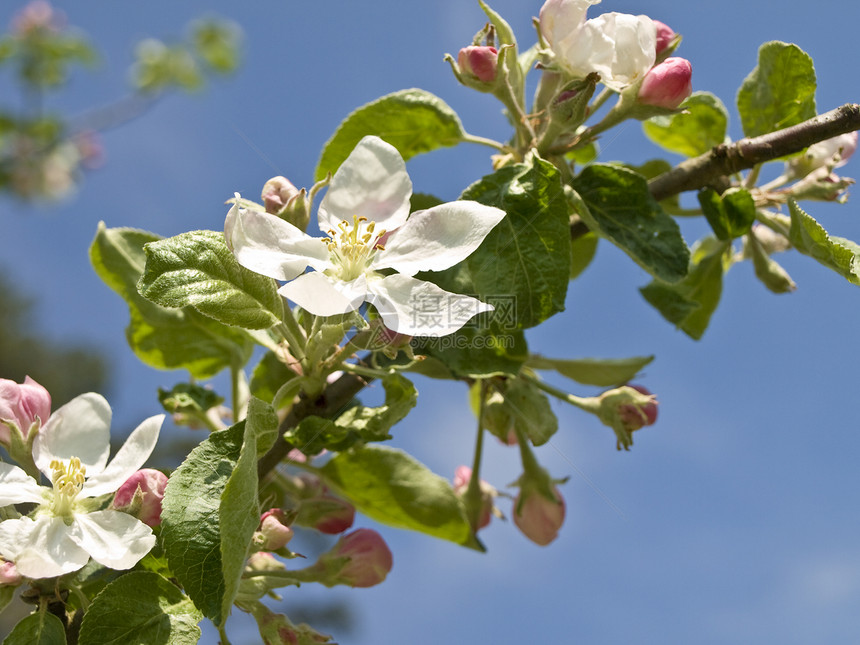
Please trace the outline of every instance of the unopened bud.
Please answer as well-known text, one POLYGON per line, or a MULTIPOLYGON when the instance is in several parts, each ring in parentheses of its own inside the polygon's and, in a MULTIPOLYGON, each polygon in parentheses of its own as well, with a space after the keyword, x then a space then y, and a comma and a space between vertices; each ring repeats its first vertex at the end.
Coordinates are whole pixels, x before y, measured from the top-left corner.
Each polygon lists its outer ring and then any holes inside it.
MULTIPOLYGON (((656 400, 652 400, 642 406, 632 403, 624 404, 619 407, 619 415, 627 430, 634 431, 646 426, 654 424, 657 420, 658 410, 656 400)), ((652 393, 646 387, 631 384, 627 386, 646 396, 652 397, 652 393)))
POLYGON ((0 561, 0 586, 16 586, 22 582, 22 577, 19 573, 14 563, 9 561, 0 561))
POLYGON ((10 379, 0 379, 0 443, 9 447, 10 437, 10 423, 16 426, 25 440, 32 429, 35 430, 46 422, 50 416, 51 398, 47 390, 28 376, 21 385, 10 379))
POLYGON ((691 83, 692 69, 690 62, 685 59, 677 57, 671 57, 654 66, 646 75, 639 89, 638 100, 640 104, 671 110, 677 109, 692 93, 692 87, 691 83))
POLYGON ((495 47, 487 46, 468 46, 459 51, 457 62, 460 68, 461 73, 475 78, 484 83, 492 83, 496 78, 498 62, 498 51, 495 47))
POLYGON ((565 515, 565 505, 564 500, 556 487, 552 487, 552 497, 548 497, 535 487, 523 483, 520 494, 515 498, 513 519, 515 524, 528 539, 540 546, 544 546, 555 540, 564 521, 565 515))
POLYGON ((266 551, 275 551, 284 547, 288 544, 293 537, 294 533, 287 521, 286 514, 280 509, 270 509, 261 516, 260 526, 258 530, 259 536, 258 542, 261 548, 266 551))
POLYGON ((340 584, 363 588, 374 586, 385 580, 393 565, 393 558, 390 550, 384 540, 375 530, 362 528, 341 537, 332 549, 321 557, 319 562, 326 566, 342 558, 348 558, 333 574, 328 580, 322 582, 328 586, 340 584))
MULTIPOLYGON (((494 499, 498 494, 495 488, 482 479, 480 481, 481 505, 477 523, 476 530, 486 527, 490 523, 494 504, 494 499)), ((467 492, 472 473, 472 469, 464 465, 457 466, 453 480, 453 490, 459 497, 463 498, 467 492)))
POLYGON ((839 176, 832 172, 830 166, 823 166, 814 170, 790 187, 786 192, 797 200, 805 199, 823 201, 833 201, 844 203, 847 199, 847 189, 855 183, 853 179, 839 176))
POLYGON ((651 19, 656 28, 656 47, 657 63, 665 59, 675 49, 680 42, 680 39, 671 27, 660 21, 651 19))
POLYGON ((312 528, 327 534, 338 534, 351 527, 355 517, 355 508, 347 502, 326 493, 319 496, 302 500, 295 523, 301 526, 312 528))
POLYGON ((111 505, 113 509, 131 514, 150 527, 161 525, 162 502, 168 478, 164 473, 153 469, 141 469, 130 476, 118 489, 111 505))
POLYGON ((289 180, 282 176, 276 176, 266 182, 262 190, 261 197, 267 212, 278 216, 304 231, 307 227, 310 215, 309 202, 306 189, 297 189, 289 180))

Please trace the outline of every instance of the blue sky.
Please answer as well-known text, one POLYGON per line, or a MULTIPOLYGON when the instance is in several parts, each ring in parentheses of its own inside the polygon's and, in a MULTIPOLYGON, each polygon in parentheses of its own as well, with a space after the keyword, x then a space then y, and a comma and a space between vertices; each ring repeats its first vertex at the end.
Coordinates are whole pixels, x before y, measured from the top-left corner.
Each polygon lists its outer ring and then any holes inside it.
MULTIPOLYGON (((620 643, 853 642, 860 631, 860 494, 855 460, 858 290, 814 261, 794 254, 779 258, 799 286, 794 295, 774 296, 756 281, 748 264, 735 266, 727 276, 722 302, 704 338, 696 343, 669 326, 636 292, 648 277, 621 252, 602 243, 595 263, 570 287, 566 311, 528 335, 532 350, 557 357, 658 355, 641 381, 660 396, 658 425, 638 433, 631 453, 616 453, 613 435, 594 418, 556 404, 561 430, 537 456, 557 476, 572 475, 563 489, 568 519, 557 541, 544 549, 530 543, 509 523, 495 521, 482 535, 490 553, 482 555, 415 534, 383 529, 396 563, 387 583, 369 590, 286 590, 285 597, 304 604, 332 597, 349 600, 357 617, 356 631, 341 643, 620 643)), ((321 147, 348 111, 390 91, 416 86, 438 94, 460 113, 468 132, 501 139, 509 134, 497 102, 456 84, 441 56, 465 46, 485 20, 475 1, 344 3, 188 1, 181 3, 58 3, 106 54, 96 72, 78 74, 57 105, 73 113, 108 102, 124 94, 132 44, 142 37, 175 35, 191 18, 210 13, 232 18, 244 29, 244 63, 238 75, 198 95, 168 97, 139 120, 104 135, 108 164, 88 176, 79 193, 59 205, 38 208, 0 199, 1 262, 21 287, 39 297, 38 324, 47 337, 86 339, 110 348, 116 380, 108 394, 119 426, 130 427, 158 410, 154 391, 184 379, 184 374, 157 372, 140 364, 125 345, 126 306, 91 272, 86 251, 99 221, 172 235, 192 229, 221 229, 228 199, 237 190, 253 198, 271 175, 284 174, 298 186, 309 185, 321 147)), ((732 137, 741 137, 733 99, 740 83, 755 65, 757 47, 768 39, 795 42, 812 56, 817 65, 819 112, 860 99, 856 53, 857 3, 821 1, 811 13, 808 4, 755 2, 685 3, 605 2, 591 11, 648 12, 685 35, 679 54, 693 61, 693 89, 713 91, 730 108, 732 137)), ((395 441, 445 477, 471 459, 474 425, 462 387, 419 380, 419 409, 394 431, 395 441)), ((467 184, 490 170, 485 148, 461 146, 414 159, 407 164, 417 190, 453 200, 467 184)), ((612 132, 603 143, 603 160, 642 161, 661 154, 632 123, 612 132)), ((808 204, 808 209, 831 233, 860 241, 860 217, 856 199, 843 206, 808 204)), ((515 451, 491 444, 485 460, 485 477, 501 489, 520 475, 515 451)), ((531 21, 541 4, 502 0, 490 4, 510 21, 524 47, 535 41, 531 21)), ((237 619, 234 643, 256 642, 247 622, 237 619)), ((683 225, 689 243, 705 231, 700 222, 683 225)), ((0 10, 3 24, 22 2, 8 2, 0 10)), ((855 161, 842 170, 857 175, 855 161)))

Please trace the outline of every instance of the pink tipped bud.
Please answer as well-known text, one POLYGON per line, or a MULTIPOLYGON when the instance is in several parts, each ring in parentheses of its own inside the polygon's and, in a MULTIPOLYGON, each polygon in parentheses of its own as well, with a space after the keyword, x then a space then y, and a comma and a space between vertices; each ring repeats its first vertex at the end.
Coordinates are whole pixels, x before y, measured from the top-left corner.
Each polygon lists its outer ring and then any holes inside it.
POLYGON ((8 447, 10 439, 10 430, 7 423, 11 423, 17 426, 22 436, 26 438, 34 424, 38 427, 47 421, 51 411, 51 397, 47 390, 27 375, 22 385, 8 379, 0 379, 0 442, 8 447))
POLYGON ((833 169, 844 165, 857 149, 858 141, 858 131, 853 131, 814 144, 809 147, 806 154, 807 161, 814 168, 822 167, 830 163, 834 164, 833 169))
POLYGON ((293 537, 294 533, 290 526, 288 525, 285 514, 281 509, 272 509, 262 514, 259 530, 260 536, 259 542, 262 549, 269 551, 274 551, 285 547, 293 537))
POLYGON ((646 75, 639 90, 638 101, 643 104, 673 110, 679 107, 692 93, 692 87, 691 83, 692 69, 690 62, 685 59, 677 57, 671 57, 653 67, 646 75))
POLYGON ((375 530, 361 528, 354 531, 340 538, 333 548, 322 558, 349 558, 348 562, 341 568, 335 577, 334 584, 343 584, 362 588, 374 586, 385 580, 393 565, 392 553, 383 539, 375 530))
POLYGON ((498 60, 498 51, 495 47, 487 46, 468 46, 459 51, 457 62, 460 68, 461 73, 472 76, 485 83, 491 83, 496 79, 498 60))
POLYGON ((676 36, 676 34, 672 28, 665 24, 657 20, 652 20, 657 30, 656 37, 656 53, 658 56, 666 49, 676 36))
POLYGON ((278 214, 288 204, 290 200, 297 196, 300 192, 289 180, 282 176, 276 176, 266 182, 262 190, 261 196, 267 212, 274 214, 278 214))
POLYGON ((9 561, 2 561, 0 564, 0 586, 14 586, 20 584, 22 581, 22 577, 18 572, 14 563, 9 561))
POLYGON ((153 469, 141 469, 136 472, 123 483, 117 491, 111 505, 113 509, 129 513, 152 528, 161 524, 162 502, 168 479, 164 473, 153 469))
POLYGON ((328 494, 323 494, 319 496, 302 500, 295 523, 304 526, 312 528, 327 534, 338 534, 351 527, 355 517, 355 508, 347 502, 328 494))
MULTIPOLYGON (((634 431, 646 426, 652 425, 656 422, 658 413, 658 405, 656 399, 641 406, 633 404, 626 404, 619 407, 619 415, 625 427, 629 431, 634 431)), ((629 387, 646 396, 652 396, 652 394, 646 387, 630 384, 629 387)))
POLYGON ((12 31, 21 36, 26 36, 37 31, 56 32, 65 22, 63 15, 54 10, 50 3, 44 0, 35 0, 22 8, 12 19, 12 31))
MULTIPOLYGON (((484 480, 480 480, 481 500, 481 507, 476 530, 486 527, 491 521, 493 506, 493 500, 497 493, 496 489, 484 480)), ((465 465, 457 466, 453 480, 453 487, 454 491, 458 496, 463 497, 467 491, 472 474, 472 469, 465 465)))
POLYGON ((545 546, 555 539, 563 523, 565 515, 565 501, 554 485, 552 489, 554 499, 547 498, 536 489, 531 487, 527 487, 521 490, 514 503, 514 523, 529 540, 541 546, 545 546))

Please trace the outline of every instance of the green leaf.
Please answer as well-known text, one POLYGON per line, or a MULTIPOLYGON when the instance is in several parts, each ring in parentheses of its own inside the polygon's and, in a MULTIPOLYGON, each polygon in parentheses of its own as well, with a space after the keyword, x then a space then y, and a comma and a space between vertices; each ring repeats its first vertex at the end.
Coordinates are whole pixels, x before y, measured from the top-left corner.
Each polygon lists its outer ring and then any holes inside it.
POLYGON ((575 203, 576 211, 591 229, 620 247, 636 262, 655 277, 667 283, 678 282, 686 276, 689 262, 689 250, 674 219, 664 212, 651 195, 644 177, 627 169, 607 164, 594 164, 585 168, 572 184, 582 203, 575 203))
POLYGON ((795 201, 789 201, 789 208, 791 219, 791 225, 789 235, 790 242, 798 251, 812 257, 825 266, 837 272, 853 284, 860 285, 860 248, 854 243, 843 238, 831 237, 819 223, 799 207, 795 201))
MULTIPOLYGON (((413 351, 417 355, 423 354, 436 359, 455 377, 468 378, 484 378, 496 375, 517 375, 528 354, 526 340, 522 331, 501 330, 501 326, 494 321, 490 327, 466 327, 453 334, 437 338, 415 338, 412 342, 413 351)), ((449 377, 441 370, 436 370, 428 376, 439 378, 449 377)), ((493 315, 498 315, 498 306, 493 315)))
POLYGON ((216 625, 223 624, 238 587, 238 582, 253 532, 258 524, 260 515, 257 497, 256 451, 255 424, 249 419, 222 431, 214 432, 190 454, 169 479, 163 502, 162 521, 162 539, 170 567, 196 606, 216 625))
POLYGON ((796 285, 785 269, 769 256, 758 240, 755 234, 749 234, 746 239, 756 276, 769 290, 777 294, 790 292, 796 290, 796 285))
POLYGON ((82 621, 79 645, 127 645, 131 643, 145 643, 149 645, 192 645, 198 642, 201 632, 197 624, 203 617, 191 601, 179 588, 157 573, 141 571, 134 571, 124 575, 108 585, 93 601, 82 621))
POLYGON ((289 368, 274 352, 268 351, 263 357, 253 371, 249 387, 252 395, 268 403, 272 403, 279 389, 287 382, 297 377, 297 373, 289 368))
POLYGON ((277 292, 277 283, 272 279, 260 275, 240 266, 226 244, 223 234, 212 231, 193 231, 170 238, 148 243, 144 248, 147 258, 144 272, 137 286, 141 295, 164 307, 179 307, 192 306, 198 311, 225 324, 252 329, 266 329, 281 321, 283 301, 277 292))
POLYGON ((725 141, 728 122, 728 111, 720 99, 709 92, 694 92, 681 106, 684 111, 671 115, 653 117, 642 123, 644 133, 655 143, 668 151, 691 157, 699 156, 725 141))
POLYGON ((306 418, 296 427, 285 432, 285 439, 306 454, 317 454, 323 450, 343 451, 359 443, 375 441, 383 441, 391 438, 388 432, 395 424, 402 420, 417 403, 417 390, 409 380, 397 374, 393 374, 381 379, 385 392, 385 403, 377 407, 368 407, 361 405, 351 407, 334 420, 313 416, 306 418))
POLYGON ((563 310, 570 275, 569 212, 558 172, 553 165, 533 155, 526 163, 507 166, 483 178, 465 190, 461 198, 500 208, 508 214, 489 234, 478 249, 462 262, 444 271, 421 273, 421 278, 435 283, 446 290, 475 295, 478 299, 496 306, 497 310, 492 318, 505 330, 518 330, 532 327, 563 310))
POLYGON ((795 125, 816 115, 815 99, 816 79, 812 58, 797 46, 777 41, 772 41, 761 45, 758 55, 758 64, 743 82, 738 92, 737 103, 744 133, 748 137, 758 136, 795 125))
POLYGON ((192 308, 168 309, 151 302, 139 294, 136 285, 144 270, 145 261, 144 244, 161 239, 152 233, 131 229, 114 228, 109 230, 101 222, 90 250, 90 258, 95 271, 103 281, 127 302, 130 314, 130 323, 125 332, 129 345, 142 362, 159 369, 187 369, 194 378, 207 379, 230 365, 244 365, 251 356, 253 344, 246 333, 222 324, 200 314, 192 308))
POLYGON ((178 383, 169 391, 158 388, 158 399, 165 411, 172 415, 179 414, 188 414, 196 416, 204 415, 209 410, 223 403, 224 399, 211 389, 192 383, 178 383))
POLYGON ((594 232, 589 232, 584 235, 580 236, 575 239, 571 240, 571 260, 570 279, 572 280, 578 277, 587 267, 596 255, 598 241, 598 237, 594 232))
POLYGON ((640 289, 644 298, 661 313, 666 320, 674 324, 695 340, 699 340, 708 326, 711 317, 719 302, 721 295, 723 274, 731 264, 731 243, 708 237, 694 245, 689 276, 677 284, 667 284, 656 280, 640 289))
POLYGON ((336 455, 319 470, 328 483, 341 495, 350 500, 357 509, 372 519, 391 526, 413 530, 464 545, 470 545, 471 532, 464 508, 448 481, 432 472, 411 456, 399 450, 376 445, 368 445, 336 455))
POLYGON ((254 398, 249 401, 248 415, 245 424, 240 455, 220 497, 219 526, 221 534, 221 558, 225 588, 220 611, 221 625, 225 622, 230 612, 232 604, 238 593, 242 575, 254 533, 260 524, 261 510, 259 505, 257 463, 259 444, 268 451, 277 436, 278 419, 270 406, 254 398))
POLYGON ((752 196, 745 188, 733 187, 725 191, 721 196, 713 188, 706 188, 698 193, 698 199, 706 218, 717 238, 725 241, 740 237, 748 233, 756 217, 756 207, 752 196))
POLYGON ((421 89, 406 89, 384 96, 353 111, 340 125, 334 134, 325 145, 314 175, 316 182, 324 179, 328 173, 334 173, 364 136, 376 135, 395 147, 400 153, 404 160, 439 148, 457 145, 464 140, 465 132, 458 116, 442 99, 421 89))
POLYGON ((48 612, 37 612, 27 616, 19 622, 4 640, 2 645, 66 645, 65 631, 62 623, 58 617, 48 612))
POLYGON ((531 355, 526 363, 527 367, 539 370, 554 370, 566 377, 583 384, 605 387, 620 385, 632 380, 644 367, 653 361, 654 355, 620 359, 600 359, 596 358, 574 359, 556 359, 548 358, 538 355, 531 355))
POLYGON ((536 447, 545 444, 558 429, 558 420, 552 411, 548 397, 533 384, 522 379, 513 379, 507 383, 503 393, 505 406, 509 412, 515 428, 519 433, 523 433, 536 447))

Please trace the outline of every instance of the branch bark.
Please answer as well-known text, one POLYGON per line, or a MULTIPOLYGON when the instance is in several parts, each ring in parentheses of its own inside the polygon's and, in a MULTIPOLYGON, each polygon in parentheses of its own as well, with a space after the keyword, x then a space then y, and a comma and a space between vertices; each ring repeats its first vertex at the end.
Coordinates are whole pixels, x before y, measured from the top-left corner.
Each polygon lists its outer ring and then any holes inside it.
POLYGON ((798 152, 815 143, 843 134, 860 129, 860 104, 846 104, 840 107, 793 126, 757 137, 742 139, 732 143, 719 145, 703 155, 685 161, 649 182, 650 191, 658 201, 682 192, 699 189, 716 182, 722 177, 753 167, 758 164, 798 152))

